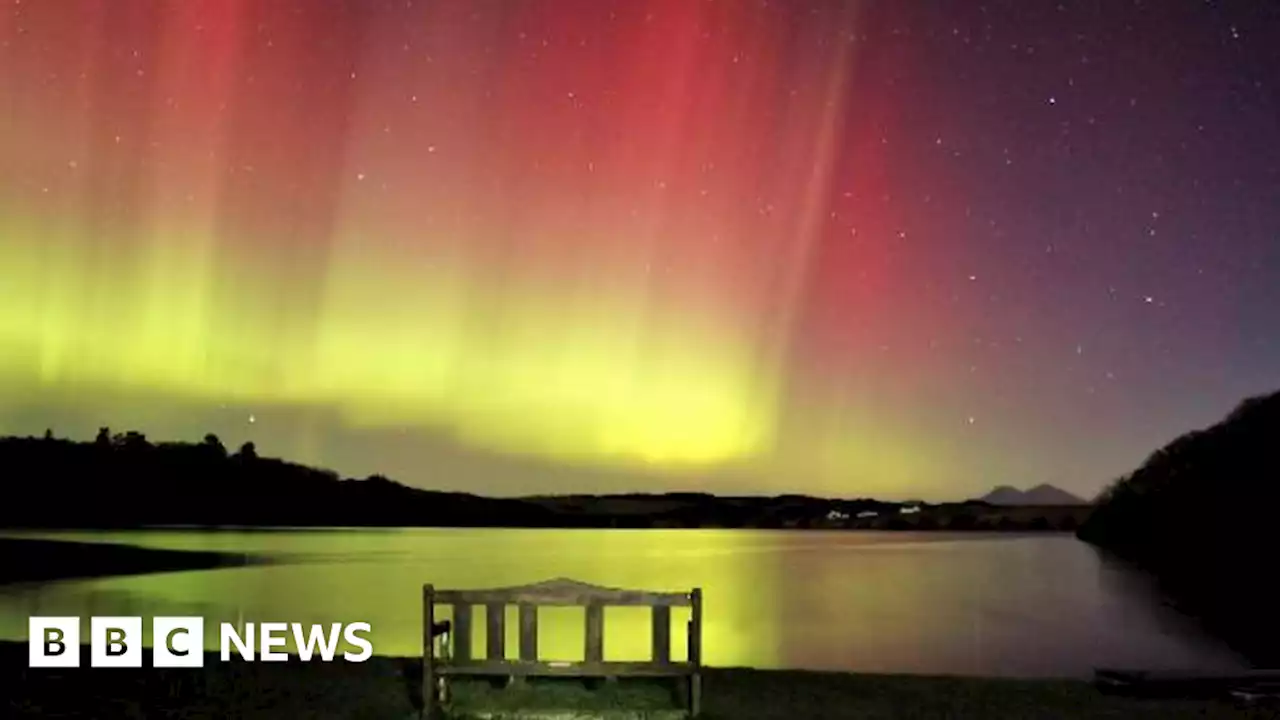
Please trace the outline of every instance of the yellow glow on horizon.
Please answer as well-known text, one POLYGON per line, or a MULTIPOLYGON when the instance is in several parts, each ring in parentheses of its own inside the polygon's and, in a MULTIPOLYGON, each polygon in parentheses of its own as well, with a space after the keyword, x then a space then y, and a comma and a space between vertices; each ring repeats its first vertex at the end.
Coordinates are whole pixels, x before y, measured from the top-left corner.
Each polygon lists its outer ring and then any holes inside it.
POLYGON ((153 392, 213 402, 280 403, 327 406, 336 409, 350 426, 445 429, 471 446, 574 462, 682 467, 740 461, 768 450, 774 430, 774 380, 755 354, 751 339, 668 299, 653 301, 632 287, 600 292, 556 288, 546 281, 506 282, 469 276, 466 262, 388 271, 355 263, 331 266, 321 298, 302 310, 280 311, 278 299, 290 291, 220 270, 206 254, 164 248, 208 248, 198 237, 151 246, 133 264, 118 258, 102 269, 77 256, 53 253, 51 244, 8 242, 0 253, 0 277, 13 301, 0 312, 0 380, 8 384, 76 385, 153 392))

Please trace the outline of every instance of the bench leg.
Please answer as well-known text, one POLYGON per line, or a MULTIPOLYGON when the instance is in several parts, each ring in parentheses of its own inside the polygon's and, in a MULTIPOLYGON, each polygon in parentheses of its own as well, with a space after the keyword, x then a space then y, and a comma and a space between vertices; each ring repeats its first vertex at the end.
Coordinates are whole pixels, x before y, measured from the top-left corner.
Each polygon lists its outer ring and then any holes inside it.
POLYGON ((691 718, 698 718, 701 714, 702 679, 700 673, 694 673, 689 680, 689 691, 690 695, 689 700, 690 704, 689 709, 691 718))
POLYGON ((433 674, 431 681, 424 686, 424 695, 421 716, 422 720, 441 720, 443 716, 443 707, 449 700, 448 695, 449 687, 446 679, 433 674))
POLYGON ((436 706, 437 692, 435 675, 429 658, 424 658, 424 669, 421 684, 422 703, 421 708, 421 720, 437 720, 436 706))
POLYGON ((424 685, 422 715, 422 720, 439 720, 436 680, 433 678, 424 685))

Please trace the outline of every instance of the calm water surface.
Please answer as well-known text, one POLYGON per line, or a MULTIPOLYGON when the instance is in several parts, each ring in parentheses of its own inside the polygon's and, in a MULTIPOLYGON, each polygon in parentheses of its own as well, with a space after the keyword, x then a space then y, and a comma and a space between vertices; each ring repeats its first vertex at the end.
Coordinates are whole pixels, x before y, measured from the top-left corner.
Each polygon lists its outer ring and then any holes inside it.
MULTIPOLYGON (((262 553, 287 560, 277 565, 0 587, 0 638, 25 640, 28 615, 201 615, 212 621, 370 622, 377 654, 420 654, 421 585, 428 581, 440 588, 475 588, 521 584, 562 576, 610 586, 668 590, 704 589, 704 659, 709 665, 932 674, 1028 676, 1084 676, 1097 666, 1225 670, 1244 666, 1236 656, 1162 608, 1139 577, 1102 560, 1092 548, 1067 535, 1006 536, 852 532, 405 529, 345 531, 42 533, 22 536, 121 542, 149 547, 262 553)), ((641 659, 647 656, 650 630, 644 609, 606 609, 606 659, 641 659)), ((542 655, 567 660, 583 658, 582 610, 546 608, 540 612, 542 655)), ((516 625, 511 607, 506 647, 514 653, 516 625)), ((676 631, 673 657, 684 657, 684 633, 676 631)), ((216 631, 210 622, 205 645, 216 649, 216 631)), ((483 622, 477 617, 476 648, 483 648, 483 622)), ((674 613, 679 629, 688 616, 674 613)))

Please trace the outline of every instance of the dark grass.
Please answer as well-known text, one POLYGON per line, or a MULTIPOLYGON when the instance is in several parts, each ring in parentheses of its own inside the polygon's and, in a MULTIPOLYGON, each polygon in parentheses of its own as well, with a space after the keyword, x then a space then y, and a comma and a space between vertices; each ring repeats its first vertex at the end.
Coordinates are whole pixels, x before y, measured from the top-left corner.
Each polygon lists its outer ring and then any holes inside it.
POLYGON ((587 681, 564 678, 532 678, 503 687, 505 679, 459 679, 451 683, 449 705, 454 717, 464 718, 479 715, 519 718, 543 712, 552 713, 573 710, 595 717, 606 717, 612 720, 654 720, 685 717, 681 711, 686 705, 685 684, 672 680, 646 678, 624 679, 613 683, 595 679, 587 681))
MULTIPOLYGON (((223 663, 210 654, 203 669, 28 669, 26 643, 0 643, 0 718, 74 718, 112 720, 116 718, 406 720, 417 716, 413 699, 420 664, 416 659, 376 657, 365 663, 223 663)), ((704 677, 704 717, 710 720, 763 720, 1016 718, 1039 720, 1090 718, 1177 720, 1185 718, 1280 718, 1276 708, 1238 706, 1226 700, 1136 699, 1103 695, 1086 682, 1066 680, 1014 680, 712 669, 704 677)), ((481 682, 455 688, 455 698, 471 709, 452 717, 496 717, 603 717, 633 720, 667 717, 658 707, 675 708, 674 686, 625 680, 591 692, 578 682, 534 683, 525 688, 495 689, 481 682), (570 711, 550 716, 544 710, 570 711)))

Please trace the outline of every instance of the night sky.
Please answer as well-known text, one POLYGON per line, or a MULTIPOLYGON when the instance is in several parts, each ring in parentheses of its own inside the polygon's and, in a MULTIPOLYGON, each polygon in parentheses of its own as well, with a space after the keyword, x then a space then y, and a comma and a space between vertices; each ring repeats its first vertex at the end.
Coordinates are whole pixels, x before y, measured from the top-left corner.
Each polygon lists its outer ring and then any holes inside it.
POLYGON ((671 489, 948 499, 1048 481, 1087 497, 1179 433, 1217 421, 1244 397, 1280 388, 1280 7, 1266 0, 820 2, 739 0, 84 0, 4 0, 0 39, 0 432, 91 437, 99 426, 145 431, 152 440, 197 440, 205 434, 360 477, 378 471, 411 484, 492 494, 671 489))

